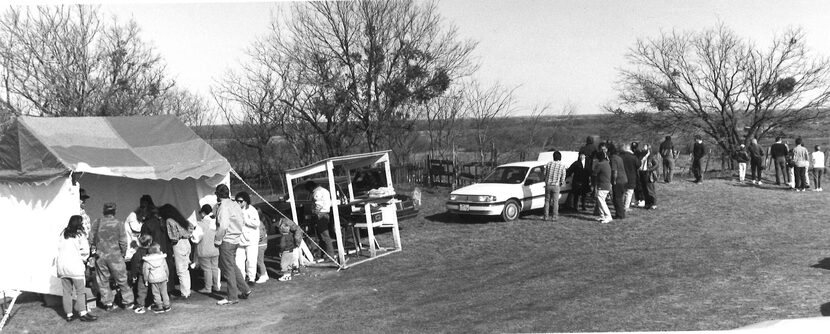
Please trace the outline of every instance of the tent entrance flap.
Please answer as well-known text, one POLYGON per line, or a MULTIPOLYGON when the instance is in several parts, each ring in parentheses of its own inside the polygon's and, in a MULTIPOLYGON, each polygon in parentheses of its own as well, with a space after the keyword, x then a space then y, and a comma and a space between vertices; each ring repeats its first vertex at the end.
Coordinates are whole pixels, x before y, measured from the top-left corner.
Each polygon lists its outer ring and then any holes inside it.
MULTIPOLYGON (((343 236, 341 231, 343 226, 340 207, 349 206, 366 212, 364 225, 372 225, 373 221, 371 208, 375 206, 389 206, 391 202, 378 200, 371 204, 364 201, 356 201, 352 189, 351 178, 347 176, 348 184, 348 203, 339 203, 336 188, 334 171, 339 170, 344 170, 348 176, 350 170, 382 164, 386 175, 386 183, 388 187, 393 188, 389 155, 390 150, 327 158, 307 166, 286 171, 285 175, 290 206, 293 217, 299 222, 294 192, 295 180, 298 182, 303 178, 320 173, 325 173, 332 207, 330 211, 337 245, 337 257, 340 268, 346 268, 365 261, 353 262, 347 266, 343 236)), ((385 227, 392 227, 395 247, 395 252, 401 250, 400 235, 396 217, 385 227)), ((374 234, 371 234, 369 243, 370 251, 370 260, 379 257, 374 247, 375 245, 374 234)), ((393 203, 390 208, 395 208, 393 203)), ((357 211, 352 209, 347 212, 357 211)), ((353 236, 358 234, 352 233, 353 236)))

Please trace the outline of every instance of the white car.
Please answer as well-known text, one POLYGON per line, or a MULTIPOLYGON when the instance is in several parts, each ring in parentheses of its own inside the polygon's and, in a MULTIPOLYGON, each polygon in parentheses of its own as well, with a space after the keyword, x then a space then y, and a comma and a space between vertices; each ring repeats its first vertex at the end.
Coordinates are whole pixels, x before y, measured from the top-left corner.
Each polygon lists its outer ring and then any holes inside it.
MULTIPOLYGON (((462 215, 495 216, 499 214, 504 221, 513 221, 519 217, 520 212, 543 208, 545 196, 545 168, 548 162, 552 160, 552 152, 541 152, 537 161, 530 161, 510 163, 498 166, 479 183, 457 189, 450 194, 449 199, 446 203, 447 212, 462 215)), ((561 151, 562 155, 561 161, 568 167, 577 159, 579 153, 571 151, 561 151)), ((571 180, 569 176, 561 190, 560 203, 564 202, 570 189, 571 180)))

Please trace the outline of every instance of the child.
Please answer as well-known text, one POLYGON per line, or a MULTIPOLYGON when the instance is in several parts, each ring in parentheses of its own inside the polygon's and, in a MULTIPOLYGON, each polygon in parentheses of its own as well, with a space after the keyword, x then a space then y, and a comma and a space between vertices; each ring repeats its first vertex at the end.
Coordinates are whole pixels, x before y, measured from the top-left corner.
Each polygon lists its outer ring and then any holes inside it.
POLYGON ((152 236, 148 234, 142 234, 137 241, 137 247, 130 263, 130 272, 133 285, 137 288, 136 299, 137 306, 133 311, 138 314, 142 314, 146 312, 146 301, 148 288, 146 286, 146 281, 145 277, 142 273, 142 267, 143 259, 148 253, 148 248, 153 242, 152 236))
POLYGON ((281 218, 278 224, 278 228, 281 235, 280 241, 281 257, 281 268, 283 275, 277 280, 282 281, 286 281, 291 279, 292 267, 296 267, 299 271, 299 267, 296 265, 299 246, 302 239, 302 231, 298 225, 289 219, 281 218))
POLYGON ((199 221, 197 230, 201 231, 201 233, 194 233, 194 237, 193 241, 197 244, 196 251, 197 263, 202 270, 205 284, 204 288, 198 291, 200 293, 209 294, 220 289, 220 273, 218 265, 219 250, 213 243, 216 231, 216 223, 214 218, 211 214, 213 211, 210 205, 205 204, 201 208, 198 215, 199 221))
POLYGON ((166 260, 166 254, 162 253, 159 243, 153 243, 149 248, 149 255, 143 257, 144 262, 142 273, 145 279, 144 286, 151 285, 155 305, 151 308, 154 313, 163 313, 171 310, 167 287, 169 274, 169 270, 166 260))
POLYGON ((79 215, 72 215, 66 227, 63 231, 58 246, 58 253, 56 259, 57 275, 60 279, 63 291, 62 305, 66 314, 65 321, 70 322, 77 318, 86 322, 97 320, 97 316, 92 315, 86 310, 85 279, 85 262, 89 255, 89 247, 83 225, 83 218, 79 215), (74 315, 73 312, 73 293, 75 294, 74 303, 74 315))

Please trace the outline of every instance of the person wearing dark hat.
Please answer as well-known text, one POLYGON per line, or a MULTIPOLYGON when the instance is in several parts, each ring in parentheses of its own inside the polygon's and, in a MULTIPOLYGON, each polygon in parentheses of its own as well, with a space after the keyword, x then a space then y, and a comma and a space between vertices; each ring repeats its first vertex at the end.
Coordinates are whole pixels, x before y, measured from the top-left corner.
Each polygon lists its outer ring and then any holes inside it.
MULTIPOLYGON (((92 242, 91 233, 91 220, 85 210, 85 203, 90 197, 84 188, 79 188, 79 216, 81 217, 84 234, 87 238, 87 244, 90 245, 90 254, 96 254, 95 246, 92 242)), ((95 262, 91 260, 87 262, 87 267, 85 275, 86 282, 89 282, 93 291, 98 291, 96 275, 95 262)))
POLYGON ((87 194, 84 188, 80 188, 79 192, 80 206, 80 212, 79 214, 82 218, 82 222, 84 230, 87 236, 89 236, 91 225, 91 221, 88 215, 85 210, 85 203, 88 198, 91 198, 87 194))
POLYGON ((706 153, 705 146, 702 139, 700 135, 695 135, 695 142, 694 142, 691 154, 692 160, 691 170, 695 178, 695 183, 701 183, 703 176, 703 169, 702 160, 706 153))
POLYGON ((115 203, 105 203, 103 209, 103 217, 93 221, 90 238, 99 256, 96 261, 97 275, 97 280, 101 301, 107 311, 112 311, 116 309, 113 303, 115 295, 110 288, 110 279, 114 278, 120 289, 123 306, 132 309, 136 308, 132 290, 128 283, 127 271, 124 259, 128 246, 128 238, 121 222, 115 218, 116 208, 115 203))

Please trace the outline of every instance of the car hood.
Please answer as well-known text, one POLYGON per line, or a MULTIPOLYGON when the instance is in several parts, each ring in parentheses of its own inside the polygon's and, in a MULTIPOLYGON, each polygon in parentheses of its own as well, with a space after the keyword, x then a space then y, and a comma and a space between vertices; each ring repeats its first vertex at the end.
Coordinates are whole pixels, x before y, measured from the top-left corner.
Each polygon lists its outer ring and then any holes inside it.
POLYGON ((514 191, 522 186, 519 184, 493 183, 478 183, 472 185, 466 186, 458 189, 452 192, 452 194, 459 195, 492 195, 499 196, 499 194, 503 194, 510 191, 514 191))

